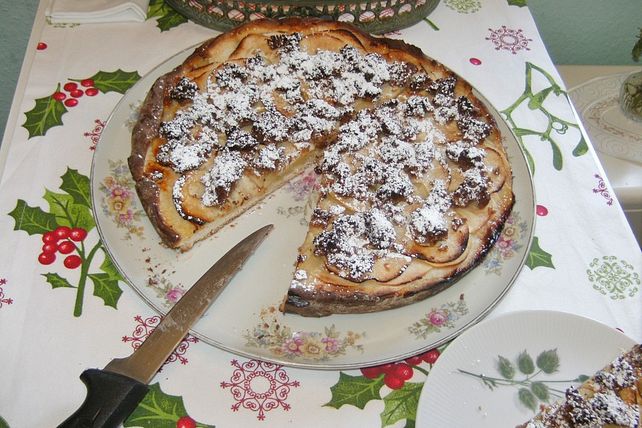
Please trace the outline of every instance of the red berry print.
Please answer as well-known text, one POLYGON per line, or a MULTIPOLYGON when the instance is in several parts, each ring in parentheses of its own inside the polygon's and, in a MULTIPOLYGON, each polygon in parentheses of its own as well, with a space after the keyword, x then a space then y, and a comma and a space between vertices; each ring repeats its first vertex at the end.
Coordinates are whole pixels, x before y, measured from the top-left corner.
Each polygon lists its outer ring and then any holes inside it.
POLYGON ((77 255, 70 255, 65 258, 63 264, 64 262, 64 266, 70 269, 74 269, 78 267, 82 264, 82 259, 77 255))
POLYGON ((404 381, 411 379, 413 375, 413 370, 411 366, 405 363, 399 363, 395 365, 394 370, 394 371, 390 373, 393 374, 404 381))
POLYGON ((179 418, 176 424, 176 428, 194 428, 196 427, 196 423, 191 417, 187 416, 181 416, 183 417, 179 418))
POLYGON ((57 250, 62 254, 69 254, 73 252, 76 248, 74 244, 70 241, 66 240, 58 244, 57 250))
POLYGON ((473 57, 472 56, 469 60, 469 62, 473 65, 477 66, 481 65, 482 61, 480 59, 473 57))
POLYGON ((55 243, 58 241, 58 237, 51 231, 44 233, 42 237, 42 241, 46 244, 51 243, 55 243))
POLYGON ((74 107, 78 104, 78 100, 75 98, 71 98, 64 101, 65 106, 70 107, 74 107))
POLYGON ((67 96, 66 95, 65 93, 58 91, 53 94, 52 97, 54 100, 61 101, 65 100, 67 96))
POLYGON ((53 263, 55 261, 56 257, 54 253, 46 253, 42 252, 38 257, 38 262, 44 265, 49 265, 53 263))
POLYGON ((81 228, 72 228, 69 234, 70 239, 77 242, 83 241, 86 237, 87 236, 87 232, 85 229, 81 228))
POLYGON ((45 243, 42 248, 42 252, 46 254, 55 254, 58 250, 58 245, 55 243, 45 243))
POLYGON ((436 362, 440 355, 440 351, 437 349, 432 349, 423 354, 422 359, 426 362, 430 364, 434 364, 436 362))
POLYGON ((421 364, 423 360, 422 360, 421 356, 417 355, 406 359, 405 360, 406 363, 412 366, 417 366, 421 364))
POLYGON ((85 94, 88 96, 94 96, 98 94, 99 93, 98 89, 94 87, 89 87, 91 88, 86 89, 85 94))
POLYGON ((536 208, 536 214, 539 216, 545 216, 548 214, 548 210, 545 206, 541 205, 537 205, 536 208))
POLYGON ((366 367, 361 369, 363 376, 367 378, 372 379, 379 377, 383 372, 380 366, 376 366, 374 367, 366 367))
POLYGON ((94 82, 92 79, 85 79, 80 82, 81 86, 86 87, 93 87, 95 83, 94 82))
POLYGON ((63 87, 64 90, 68 92, 70 92, 76 90, 78 86, 77 83, 73 82, 67 82, 63 87))
POLYGON ((56 237, 60 240, 61 239, 66 239, 69 237, 71 230, 72 229, 66 226, 58 226, 53 232, 56 237))
POLYGON ((77 98, 81 97, 84 93, 85 92, 81 89, 73 89, 75 90, 71 90, 69 93, 73 98, 77 98))
POLYGON ((37 50, 45 50, 48 46, 47 44, 43 42, 39 42, 37 45, 37 50))
POLYGON ((380 369, 382 373, 387 373, 385 374, 392 372, 394 369, 394 364, 390 363, 385 364, 377 367, 381 368, 380 369))
POLYGON ((385 385, 394 390, 402 388, 405 383, 405 381, 391 373, 387 373, 384 377, 384 381, 385 385))

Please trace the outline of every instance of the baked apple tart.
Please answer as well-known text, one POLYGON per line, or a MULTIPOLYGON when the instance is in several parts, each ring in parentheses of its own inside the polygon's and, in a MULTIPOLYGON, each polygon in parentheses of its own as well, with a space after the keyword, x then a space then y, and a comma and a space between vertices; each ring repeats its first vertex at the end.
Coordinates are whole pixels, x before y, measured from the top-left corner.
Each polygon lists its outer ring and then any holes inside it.
POLYGON ((187 252, 197 242, 212 234, 312 165, 320 179, 320 192, 295 265, 292 281, 281 308, 284 312, 312 316, 380 311, 408 304, 442 291, 476 265, 492 246, 514 203, 511 168, 495 121, 468 83, 415 47, 401 41, 369 36, 348 24, 311 19, 257 20, 203 43, 184 63, 155 82, 144 102, 133 135, 129 164, 142 205, 165 245, 187 252))

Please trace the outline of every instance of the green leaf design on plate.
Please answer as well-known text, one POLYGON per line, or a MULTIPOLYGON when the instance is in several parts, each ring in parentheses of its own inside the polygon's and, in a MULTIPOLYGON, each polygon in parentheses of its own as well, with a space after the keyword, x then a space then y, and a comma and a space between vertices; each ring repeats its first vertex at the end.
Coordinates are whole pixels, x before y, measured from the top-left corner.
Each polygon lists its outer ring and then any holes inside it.
POLYGON ((49 273, 41 275, 46 278, 46 280, 52 287, 52 289, 61 288, 76 288, 67 281, 67 280, 56 273, 49 273))
POLYGON ((67 193, 73 198, 75 203, 91 209, 90 182, 88 177, 79 173, 78 170, 68 168, 61 178, 62 178, 62 184, 59 188, 67 193))
POLYGON ((535 371, 535 366, 533 360, 528 352, 525 350, 519 354, 517 361, 520 372, 524 374, 531 374, 535 371))
POLYGON ((525 388, 520 388, 518 392, 518 397, 520 402, 530 409, 535 412, 537 409, 537 400, 535 396, 529 389, 525 388))
POLYGON ((555 268, 555 267, 552 261, 552 255, 543 250, 539 245, 539 241, 538 237, 533 237, 532 243, 525 263, 531 270, 539 266, 544 267, 555 268))
MULTIPOLYGON (((165 394, 160 388, 159 383, 149 385, 149 391, 144 398, 123 424, 124 427, 142 427, 165 428, 176 428, 178 419, 188 415, 183 403, 182 397, 165 394)), ((196 427, 201 428, 214 428, 214 426, 196 422, 196 427)))
POLYGON ((100 71, 90 78, 94 81, 94 86, 102 92, 104 93, 111 92, 117 92, 123 94, 142 77, 136 71, 128 72, 118 69, 118 70, 111 72, 100 71))
POLYGON ((30 207, 24 200, 20 199, 17 202, 16 207, 8 214, 15 219, 15 223, 14 230, 21 230, 26 232, 30 235, 39 234, 43 234, 56 228, 57 224, 55 215, 45 212, 40 207, 30 207))
POLYGON ((590 378, 588 375, 579 375, 576 380, 576 381, 580 383, 584 383, 586 381, 590 378))
POLYGON ((530 387, 530 388, 532 392, 539 400, 544 401, 548 401, 550 397, 549 389, 547 385, 541 382, 533 382, 530 387))
POLYGON ((0 428, 10 428, 8 423, 1 417, 0 418, 0 428))
POLYGON ((544 351, 539 354, 536 360, 537 367, 541 369, 545 373, 549 374, 553 373, 557 371, 560 363, 556 348, 551 350, 544 351))
POLYGON ((362 410, 368 402, 372 400, 377 400, 381 399, 380 390, 384 384, 382 375, 374 379, 369 379, 363 376, 353 376, 340 372, 339 381, 330 388, 332 393, 332 399, 323 406, 333 407, 337 409, 344 405, 352 405, 362 410))
POLYGON ((509 6, 514 6, 523 7, 527 6, 527 0, 507 0, 509 6))
POLYGON ((498 356, 497 368, 501 375, 506 379, 513 379, 515 374, 515 369, 512 363, 506 358, 502 356, 498 356))
POLYGON ((162 32, 167 31, 174 27, 187 22, 187 18, 176 11, 163 0, 151 0, 149 4, 147 15, 147 19, 157 18, 157 26, 162 32))
MULTIPOLYGON (((26 119, 22 126, 29 132, 29 138, 37 136, 43 136, 50 128, 63 125, 62 116, 68 111, 62 102, 55 100, 52 95, 41 98, 35 100, 35 105, 33 109, 25 113, 26 119)), ((56 92, 60 90, 60 85, 57 86, 56 92)))
POLYGON ((406 382, 402 388, 394 390, 383 398, 385 406, 381 416, 382 426, 386 426, 391 425, 402 419, 409 421, 414 421, 416 417, 419 399, 423 383, 418 383, 406 382))
POLYGON ((88 274, 88 276, 92 281, 94 285, 94 290, 93 295, 102 299, 105 305, 110 307, 117 308, 117 303, 122 291, 118 284, 118 280, 114 279, 107 273, 97 273, 95 274, 88 274))

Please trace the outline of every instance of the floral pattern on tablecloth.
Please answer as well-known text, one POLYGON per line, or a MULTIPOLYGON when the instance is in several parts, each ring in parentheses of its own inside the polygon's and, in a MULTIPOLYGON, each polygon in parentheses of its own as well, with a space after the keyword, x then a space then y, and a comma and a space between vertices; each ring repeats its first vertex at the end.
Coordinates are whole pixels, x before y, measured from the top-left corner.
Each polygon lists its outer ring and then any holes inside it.
POLYGON ((610 206, 613 205, 613 198, 612 198, 604 180, 601 175, 596 173, 592 176, 597 180, 597 185, 592 190, 593 193, 599 195, 605 199, 606 204, 610 206))
MULTIPOLYGON (((126 335, 121 338, 124 343, 130 343, 134 350, 138 349, 149 335, 152 333, 162 320, 160 316, 156 315, 151 317, 144 318, 140 315, 136 315, 134 318, 136 325, 130 336, 126 335)), ((185 355, 191 344, 198 343, 199 339, 189 334, 177 345, 176 348, 167 359, 164 364, 158 371, 162 371, 164 366, 170 363, 177 361, 184 365, 188 363, 188 359, 185 355)))
POLYGON ((444 3, 445 5, 459 13, 469 14, 470 13, 474 13, 480 10, 483 4, 478 0, 445 0, 444 3))
POLYGON ((231 407, 232 411, 237 412, 240 408, 252 411, 257 413, 256 418, 261 421, 266 420, 266 413, 278 409, 288 412, 292 406, 286 401, 294 388, 298 388, 301 382, 291 379, 286 368, 280 365, 256 360, 250 360, 242 363, 235 359, 230 362, 234 370, 228 381, 223 381, 219 384, 223 390, 228 388, 235 402, 231 407))
POLYGON ((594 258, 587 269, 588 280, 592 285, 595 290, 604 295, 608 295, 612 300, 620 300, 635 297, 638 293, 641 282, 639 273, 635 269, 633 265, 626 261, 615 256, 603 256, 600 258, 594 258))
POLYGON ((7 282, 6 278, 0 278, 0 309, 4 308, 3 307, 3 306, 10 305, 14 303, 13 299, 9 297, 5 294, 5 288, 7 284, 7 282))

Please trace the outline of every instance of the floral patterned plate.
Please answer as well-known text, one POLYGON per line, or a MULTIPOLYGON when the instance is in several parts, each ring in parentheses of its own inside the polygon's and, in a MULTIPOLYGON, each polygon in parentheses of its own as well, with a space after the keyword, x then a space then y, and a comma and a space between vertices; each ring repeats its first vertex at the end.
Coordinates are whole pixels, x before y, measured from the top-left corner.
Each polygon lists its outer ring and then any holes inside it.
POLYGON ((635 344, 633 340, 613 328, 590 319, 567 313, 551 311, 521 311, 508 313, 482 322, 465 332, 448 346, 428 375, 420 397, 416 422, 416 427, 513 427, 532 418, 541 404, 552 402, 561 397, 569 386, 578 384, 635 344))
POLYGON ((163 315, 213 262, 250 232, 268 223, 276 228, 191 333, 211 345, 245 356, 297 367, 329 369, 345 369, 376 365, 414 355, 448 341, 483 317, 510 288, 525 260, 531 241, 535 211, 532 181, 525 158, 516 140, 497 111, 491 109, 501 129, 513 168, 516 205, 497 243, 482 263, 450 288, 427 300, 402 308, 373 314, 339 315, 316 319, 282 314, 277 310, 290 282, 298 247, 305 236, 308 215, 311 211, 309 194, 315 190, 317 182, 313 171, 304 173, 211 238, 198 244, 190 251, 181 253, 162 247, 137 198, 126 161, 130 151, 130 135, 139 105, 156 78, 181 63, 192 49, 171 58, 145 76, 127 92, 108 120, 95 151, 91 179, 93 204, 99 233, 112 258, 125 279, 151 307, 163 315))

